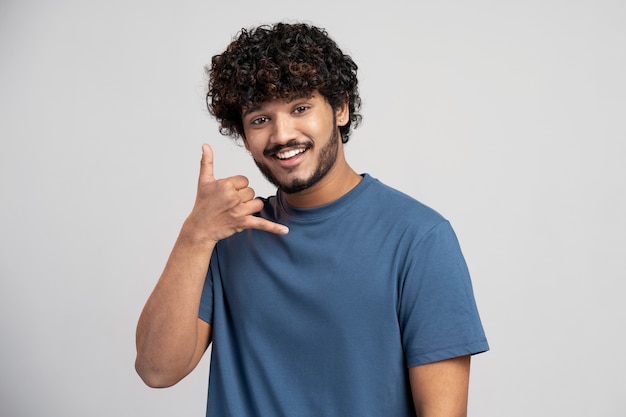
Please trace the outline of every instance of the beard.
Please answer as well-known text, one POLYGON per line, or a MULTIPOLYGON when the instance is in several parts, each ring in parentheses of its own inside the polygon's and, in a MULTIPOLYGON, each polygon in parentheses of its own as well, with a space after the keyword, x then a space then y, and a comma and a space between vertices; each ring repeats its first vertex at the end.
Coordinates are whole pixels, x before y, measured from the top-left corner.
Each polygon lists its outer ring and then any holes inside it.
MULTIPOLYGON (((320 181, 328 173, 335 163, 337 158, 339 138, 340 134, 338 129, 334 128, 333 132, 330 137, 326 145, 320 150, 318 164, 314 172, 307 178, 294 178, 288 183, 280 182, 266 165, 254 159, 256 165, 267 180, 276 186, 283 192, 287 194, 292 194, 302 191, 311 187, 320 181)), ((310 148, 310 144, 308 144, 307 148, 310 148)))

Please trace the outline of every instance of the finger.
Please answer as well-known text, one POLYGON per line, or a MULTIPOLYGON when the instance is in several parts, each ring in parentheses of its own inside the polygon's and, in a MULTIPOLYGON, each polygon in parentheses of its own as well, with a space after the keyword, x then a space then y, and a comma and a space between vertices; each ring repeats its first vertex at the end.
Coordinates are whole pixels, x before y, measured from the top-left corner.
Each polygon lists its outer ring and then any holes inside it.
POLYGON ((246 201, 243 201, 240 207, 243 209, 242 214, 246 216, 251 215, 258 213, 263 210, 264 204, 262 200, 258 198, 253 198, 246 201))
POLYGON ((262 210, 264 205, 262 200, 255 198, 240 204, 247 214, 243 218, 242 229, 255 229, 277 234, 287 234, 289 231, 288 227, 254 215, 254 213, 257 213, 262 210))
POLYGON ((289 231, 288 227, 284 225, 272 222, 268 220, 258 217, 249 215, 245 227, 246 228, 251 229, 255 229, 272 233, 277 234, 287 234, 289 231))
POLYGON ((240 200, 240 201, 244 202, 244 203, 254 199, 255 193, 253 189, 248 187, 244 187, 246 188, 239 189, 238 192, 240 200))
POLYGON ((212 148, 207 144, 202 144, 202 155, 200 171, 199 178, 199 182, 202 183, 211 182, 215 180, 214 174, 213 153, 212 148))
POLYGON ((241 175, 237 175, 235 176, 229 177, 224 180, 226 180, 230 182, 234 187, 237 190, 241 190, 249 186, 249 181, 247 177, 241 175))

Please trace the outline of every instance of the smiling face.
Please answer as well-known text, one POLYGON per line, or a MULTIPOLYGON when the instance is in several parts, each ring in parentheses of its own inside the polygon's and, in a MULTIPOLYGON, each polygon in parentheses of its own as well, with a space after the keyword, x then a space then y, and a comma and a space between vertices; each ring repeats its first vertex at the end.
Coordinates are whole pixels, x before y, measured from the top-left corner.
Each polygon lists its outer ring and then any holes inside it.
POLYGON ((260 170, 267 179, 288 195, 308 190, 325 181, 329 181, 329 174, 336 168, 338 163, 344 163, 339 128, 347 123, 348 115, 347 104, 335 111, 326 100, 316 91, 307 96, 290 100, 276 100, 243 111, 243 125, 245 136, 244 143, 260 170))

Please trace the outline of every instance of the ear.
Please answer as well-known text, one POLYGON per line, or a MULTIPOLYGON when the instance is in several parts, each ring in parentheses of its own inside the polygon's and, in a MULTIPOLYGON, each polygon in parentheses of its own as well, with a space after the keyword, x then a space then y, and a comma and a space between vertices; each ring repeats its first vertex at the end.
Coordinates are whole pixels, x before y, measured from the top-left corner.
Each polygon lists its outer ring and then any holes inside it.
POLYGON ((349 111, 348 100, 346 100, 336 111, 335 113, 337 126, 345 126, 349 121, 349 111))

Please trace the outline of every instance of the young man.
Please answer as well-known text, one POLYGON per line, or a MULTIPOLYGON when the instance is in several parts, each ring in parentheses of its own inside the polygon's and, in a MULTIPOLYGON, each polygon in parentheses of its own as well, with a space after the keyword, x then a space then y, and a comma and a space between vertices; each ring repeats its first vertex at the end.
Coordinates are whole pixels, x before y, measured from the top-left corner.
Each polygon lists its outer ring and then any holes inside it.
POLYGON ((137 327, 137 371, 150 387, 173 386, 193 369, 212 342, 207 416, 316 416, 385 416, 457 417, 466 415, 470 356, 488 349, 476 306, 466 265, 450 224, 436 212, 366 174, 360 176, 347 164, 342 147, 361 118, 355 63, 319 28, 303 24, 278 24, 242 31, 223 54, 213 57, 207 99, 210 111, 221 124, 221 133, 240 137, 258 167, 278 189, 276 196, 257 200, 245 177, 214 178, 212 149, 204 144, 195 206, 185 222, 164 271, 147 302, 137 327))

